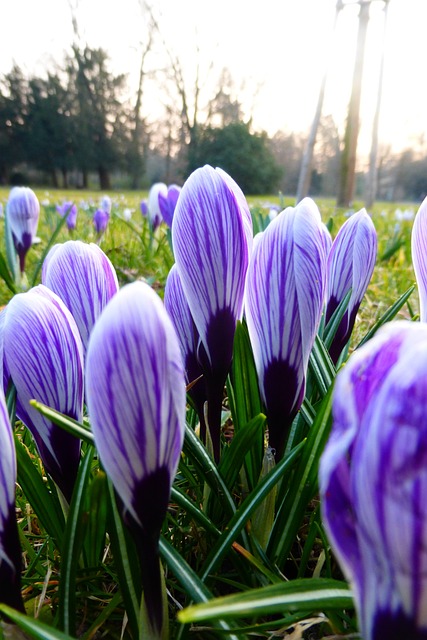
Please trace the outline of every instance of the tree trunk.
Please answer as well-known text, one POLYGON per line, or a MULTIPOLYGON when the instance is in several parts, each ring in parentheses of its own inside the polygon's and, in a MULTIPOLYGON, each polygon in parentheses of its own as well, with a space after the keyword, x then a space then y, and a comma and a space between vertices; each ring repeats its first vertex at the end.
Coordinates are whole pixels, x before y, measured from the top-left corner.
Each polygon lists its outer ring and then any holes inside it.
POLYGON ((109 171, 104 167, 99 167, 98 170, 99 181, 100 185, 100 189, 104 191, 106 190, 110 190, 111 188, 111 183, 109 171))
POLYGON ((356 53, 353 76, 353 81, 344 140, 344 148, 341 157, 341 165, 339 190, 337 206, 342 207, 350 207, 354 194, 357 145, 359 130, 359 118, 365 47, 371 0, 360 0, 359 22, 356 53))

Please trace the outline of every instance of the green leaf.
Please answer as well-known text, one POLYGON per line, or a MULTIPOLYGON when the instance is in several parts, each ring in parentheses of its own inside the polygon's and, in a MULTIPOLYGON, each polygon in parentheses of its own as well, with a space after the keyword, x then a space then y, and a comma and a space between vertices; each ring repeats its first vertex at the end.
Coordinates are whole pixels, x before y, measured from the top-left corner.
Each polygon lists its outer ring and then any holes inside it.
POLYGON ((333 383, 336 373, 336 369, 322 340, 317 334, 315 340, 309 359, 309 367, 310 371, 314 376, 318 386, 321 396, 324 397, 333 383))
POLYGON ((0 251, 0 276, 3 280, 8 288, 13 294, 17 293, 17 289, 14 280, 13 276, 10 272, 8 266, 4 257, 0 251))
POLYGON ((88 427, 54 409, 51 408, 35 400, 30 400, 30 405, 33 407, 52 422, 66 431, 90 445, 94 445, 94 438, 92 433, 88 427))
POLYGON ((83 542, 82 522, 85 494, 89 479, 94 452, 94 447, 88 447, 85 455, 80 464, 67 519, 61 556, 61 579, 59 585, 59 605, 58 609, 59 619, 59 626, 67 633, 75 634, 76 594, 76 575, 83 542))
POLYGON ((190 515, 198 525, 205 529, 205 531, 211 533, 216 536, 220 536, 220 531, 212 521, 211 519, 206 516, 199 506, 189 499, 181 490, 174 485, 171 490, 171 501, 174 501, 190 515))
POLYGON ((95 475, 86 492, 87 502, 86 506, 87 512, 87 521, 86 534, 84 544, 84 552, 85 562, 87 567, 96 567, 100 561, 105 548, 108 495, 107 477, 104 471, 98 470, 95 475))
POLYGON ((222 561, 232 544, 237 538, 246 524, 252 514, 268 495, 280 480, 283 475, 290 467, 294 465, 304 446, 304 441, 291 451, 289 455, 284 458, 261 480, 257 486, 245 500, 227 524, 224 531, 221 536, 213 546, 203 567, 202 574, 202 580, 206 580, 209 575, 215 570, 222 561))
POLYGON ((413 292, 415 288, 415 283, 391 306, 368 332, 355 348, 357 349, 373 337, 380 327, 394 318, 403 306, 407 301, 413 292))
POLYGON ((36 640, 72 640, 72 637, 37 620, 21 613, 4 604, 0 604, 0 612, 4 614, 8 618, 17 624, 19 628, 20 628, 36 640))
POLYGON ((327 394, 323 400, 313 424, 308 433, 307 440, 293 477, 288 491, 278 511, 270 537, 267 552, 268 557, 281 568, 282 564, 287 558, 306 512, 308 504, 315 494, 317 489, 317 481, 319 460, 329 435, 332 418, 331 414, 333 385, 331 385, 327 394))
POLYGON ((348 305, 351 297, 352 290, 351 287, 332 315, 328 323, 325 327, 322 334, 322 339, 324 344, 327 349, 329 349, 332 343, 339 326, 347 310, 348 305))
POLYGON ((354 608, 351 592, 346 583, 334 580, 324 579, 301 579, 268 586, 215 599, 205 604, 193 605, 178 612, 178 618, 182 623, 197 622, 213 619, 220 616, 224 618, 249 617, 280 614, 286 611, 324 611, 330 609, 354 608))
POLYGON ((36 468, 26 448, 21 442, 18 436, 14 435, 17 460, 17 480, 34 511, 42 526, 49 535, 53 538, 58 549, 62 548, 63 533, 65 526, 64 516, 57 495, 49 491, 42 477, 36 468))

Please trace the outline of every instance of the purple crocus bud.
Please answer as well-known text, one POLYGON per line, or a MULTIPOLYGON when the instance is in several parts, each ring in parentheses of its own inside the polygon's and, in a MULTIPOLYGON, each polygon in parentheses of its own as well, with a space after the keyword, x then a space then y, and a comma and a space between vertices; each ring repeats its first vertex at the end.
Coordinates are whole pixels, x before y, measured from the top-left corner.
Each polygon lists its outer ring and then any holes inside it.
POLYGON ((224 172, 207 165, 193 172, 184 184, 179 197, 172 224, 172 240, 176 263, 184 292, 201 341, 198 355, 207 389, 208 403, 208 418, 215 458, 219 460, 221 405, 224 384, 231 363, 234 335, 237 321, 242 315, 244 287, 247 268, 252 246, 251 215, 243 194, 233 179, 224 172))
POLYGON ((168 193, 167 184, 159 182, 152 185, 149 191, 148 198, 148 217, 153 230, 154 231, 160 224, 163 220, 159 202, 159 196, 161 192, 167 199, 168 193))
POLYGON ((109 213, 102 209, 97 209, 94 214, 93 221, 98 240, 99 241, 106 230, 110 217, 109 213))
POLYGON ((76 204, 72 202, 66 202, 61 205, 57 205, 56 209, 60 216, 62 217, 66 216, 66 222, 67 226, 70 231, 74 230, 76 228, 77 220, 77 216, 78 212, 76 204))
POLYGON ((337 330, 329 351, 333 362, 337 363, 340 355, 351 336, 358 310, 371 278, 375 264, 377 252, 377 234, 371 218, 364 208, 352 215, 341 227, 333 243, 328 256, 328 267, 326 301, 325 324, 329 322, 333 313, 351 289, 351 295, 348 307, 337 330))
POLYGON ((163 219, 168 226, 171 227, 174 213, 178 199, 181 189, 178 185, 173 184, 168 186, 167 191, 167 195, 165 195, 163 190, 159 190, 158 197, 160 211, 163 219))
POLYGON ((0 387, 0 448, 1 452, 0 459, 0 602, 19 610, 24 611, 21 593, 21 550, 19 542, 15 508, 15 485, 17 477, 16 458, 12 428, 10 423, 3 391, 0 387))
POLYGON ((148 213, 148 205, 147 200, 143 199, 140 203, 140 208, 141 212, 144 217, 147 217, 148 213))
POLYGON ((260 391, 267 410, 270 446, 275 449, 279 458, 282 454, 290 426, 304 398, 306 377, 309 357, 320 322, 324 299, 326 266, 325 250, 319 210, 311 199, 305 198, 294 208, 289 207, 272 220, 255 245, 248 271, 245 298, 245 309, 249 333, 259 380, 260 391))
POLYGON ((337 376, 333 399, 333 428, 320 462, 319 481, 323 519, 334 552, 346 577, 351 583, 357 609, 361 635, 366 640, 382 640, 389 637, 395 640, 425 640, 427 636, 427 548, 425 544, 427 528, 427 422, 425 408, 427 393, 427 328, 425 324, 402 321, 387 324, 367 343, 351 355, 346 365, 337 376))
MULTIPOLYGON (((166 310, 171 318, 178 337, 184 364, 187 385, 194 383, 203 373, 197 357, 198 346, 200 339, 189 308, 184 292, 178 270, 176 265, 173 265, 168 275, 166 282, 164 296, 164 302, 166 310)), ((206 390, 202 380, 198 380, 189 390, 189 394, 193 401, 199 416, 201 429, 201 436, 204 441, 206 431, 206 427, 204 419, 204 404, 206 400, 206 390)))
POLYGON ((411 240, 412 261, 419 293, 419 311, 420 319, 423 323, 427 321, 427 257, 426 253, 427 241, 427 198, 425 198, 418 210, 413 224, 411 240))
POLYGON ((167 509, 171 487, 177 468, 183 442, 185 421, 185 383, 181 353, 175 330, 160 298, 146 283, 135 282, 122 288, 106 307, 95 326, 90 339, 87 355, 86 395, 93 433, 102 463, 114 486, 123 505, 125 520, 133 532, 140 553, 145 602, 150 622, 156 633, 152 637, 159 637, 163 624, 160 570, 158 544, 160 531, 167 509))
POLYGON ((100 203, 100 209, 105 212, 109 215, 111 214, 112 204, 111 198, 107 195, 104 195, 101 200, 100 203))
POLYGON ((99 246, 93 243, 89 244, 79 241, 70 241, 60 244, 54 245, 47 255, 43 264, 42 275, 42 283, 57 294, 65 304, 75 319, 82 339, 84 353, 86 353, 89 335, 96 321, 109 300, 117 293, 119 286, 116 272, 111 262, 99 246))
POLYGON ((66 499, 70 501, 80 459, 80 441, 52 423, 29 404, 31 399, 39 401, 78 421, 82 421, 83 401, 83 348, 77 325, 69 310, 58 296, 42 284, 24 293, 15 295, 6 307, 3 324, 4 367, 16 386, 17 394, 16 415, 30 430, 35 440, 45 468, 59 487, 66 499))
POLYGON ((40 208, 39 202, 34 192, 29 187, 15 187, 11 190, 7 204, 6 213, 10 227, 15 248, 19 258, 20 270, 22 274, 25 269, 25 261, 26 255, 33 242, 36 235, 38 224, 40 208))

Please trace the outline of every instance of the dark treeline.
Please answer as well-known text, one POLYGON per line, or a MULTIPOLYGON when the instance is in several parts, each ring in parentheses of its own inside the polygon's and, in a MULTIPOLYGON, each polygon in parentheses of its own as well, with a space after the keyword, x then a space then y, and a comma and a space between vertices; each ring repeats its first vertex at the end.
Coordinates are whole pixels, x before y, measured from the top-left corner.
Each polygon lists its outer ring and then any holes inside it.
MULTIPOLYGON (((188 97, 175 78, 181 101, 176 102, 175 112, 168 106, 163 122, 154 122, 141 115, 141 91, 135 103, 123 97, 129 94, 126 75, 114 75, 109 69, 109 59, 103 49, 75 48, 61 66, 42 77, 27 77, 17 65, 0 78, 0 185, 39 184, 63 188, 96 186, 103 190, 114 188, 148 188, 153 181, 182 182, 191 170, 206 163, 222 167, 232 175, 246 193, 295 193, 306 139, 302 133, 278 132, 272 137, 253 131, 250 120, 246 121, 229 73, 223 70, 213 97, 191 121, 188 112, 188 97)), ((395 155, 385 146, 380 155, 377 200, 420 200, 427 192, 427 147, 422 139, 415 147, 395 155)), ((310 195, 337 195, 342 135, 331 117, 322 118, 315 149, 310 195)), ((356 198, 364 196, 364 173, 357 175, 356 198)))

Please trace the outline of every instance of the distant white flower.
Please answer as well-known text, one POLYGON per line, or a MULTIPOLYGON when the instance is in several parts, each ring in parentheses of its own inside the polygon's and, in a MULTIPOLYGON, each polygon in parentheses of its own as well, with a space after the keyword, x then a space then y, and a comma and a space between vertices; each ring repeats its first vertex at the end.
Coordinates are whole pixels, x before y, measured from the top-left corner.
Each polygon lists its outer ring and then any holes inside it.
POLYGON ((133 210, 129 208, 125 208, 123 211, 123 218, 127 221, 129 221, 130 220, 132 216, 132 212, 133 210))

